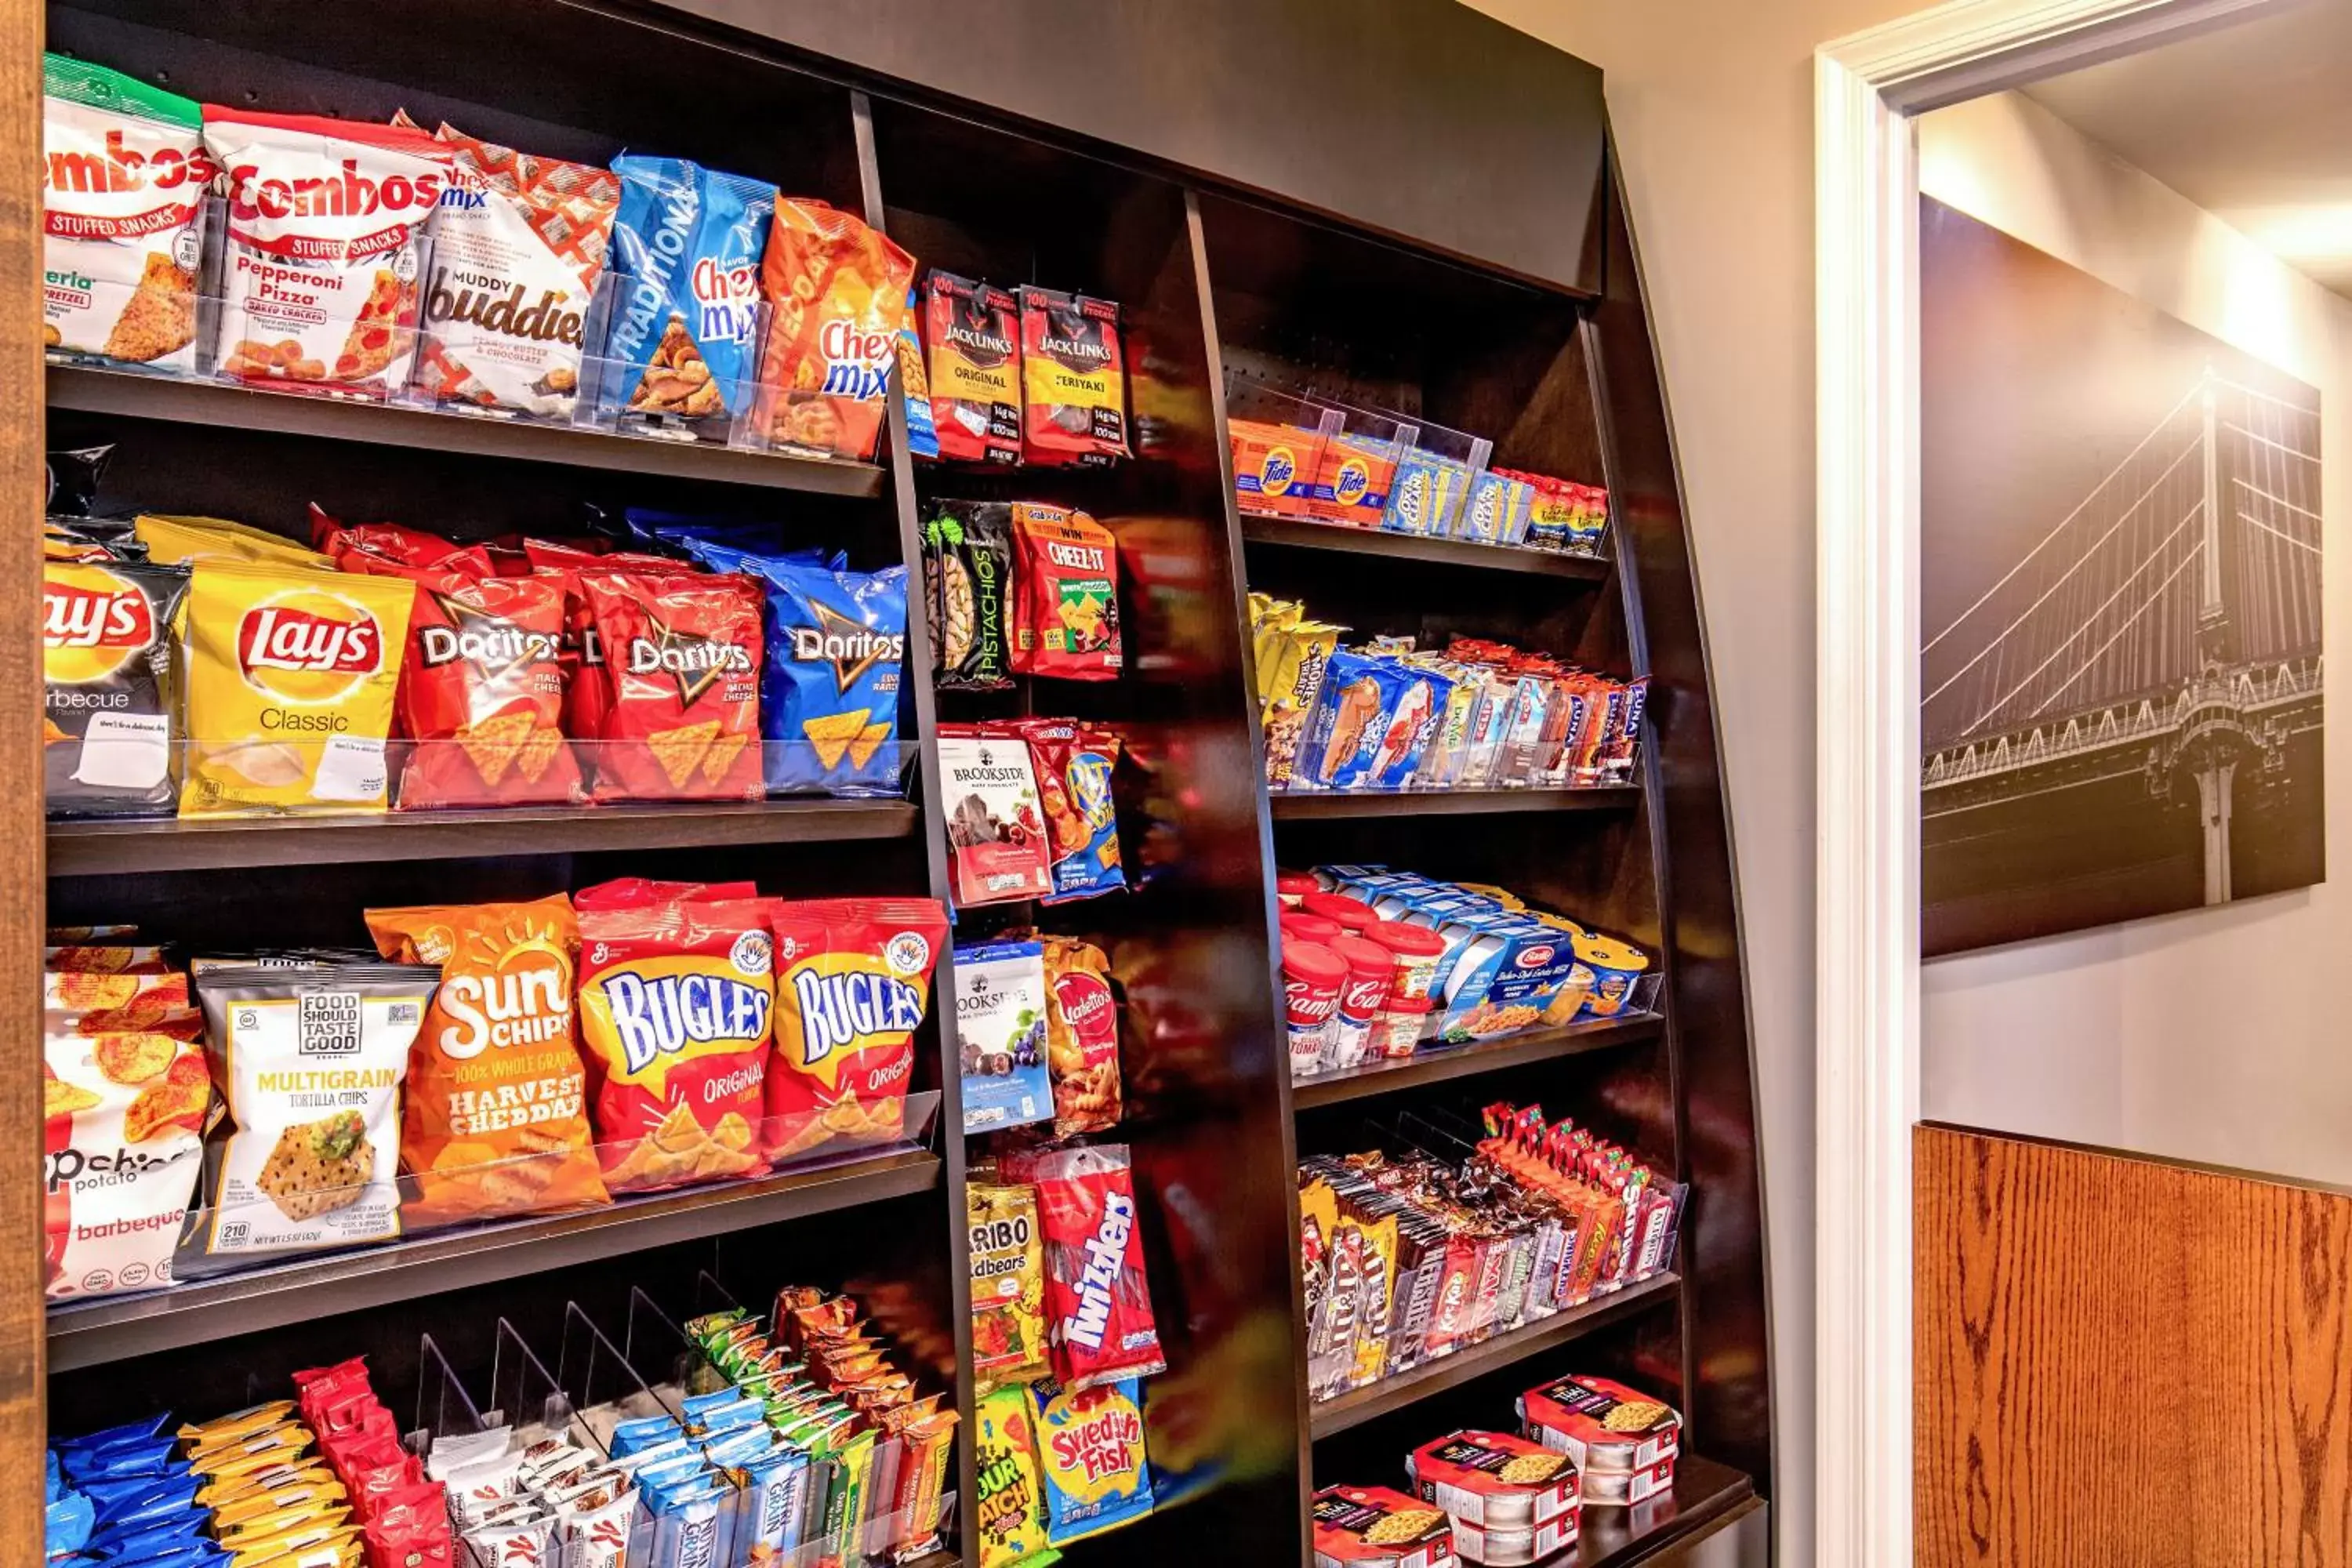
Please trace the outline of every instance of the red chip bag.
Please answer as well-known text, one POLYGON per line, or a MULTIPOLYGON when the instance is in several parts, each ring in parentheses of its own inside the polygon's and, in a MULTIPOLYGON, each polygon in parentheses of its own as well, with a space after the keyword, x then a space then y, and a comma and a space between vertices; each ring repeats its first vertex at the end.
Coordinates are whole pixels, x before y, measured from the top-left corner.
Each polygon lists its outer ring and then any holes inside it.
POLYGON ((764 784, 758 731, 763 593, 746 576, 599 571, 579 574, 612 686, 611 707, 603 722, 593 795, 599 800, 762 799, 764 784))
POLYGON ((457 543, 430 532, 391 522, 347 524, 312 502, 308 509, 314 550, 333 558, 348 548, 369 549, 380 556, 411 565, 431 565, 462 551, 457 543))
POLYGON ((563 640, 560 654, 563 684, 562 728, 573 741, 586 743, 582 760, 593 766, 593 744, 602 740, 604 721, 610 710, 612 689, 593 617, 577 574, 583 569, 691 573, 687 565, 660 557, 625 552, 607 553, 586 543, 525 539, 520 546, 530 575, 550 578, 561 584, 564 596, 563 640))
POLYGON ((1128 1146, 1112 1144, 1019 1154, 1003 1163, 1007 1180, 1036 1185, 1045 1241, 1050 1343, 1056 1380, 1075 1390, 1157 1373, 1165 1369, 1150 1297, 1128 1146))
POLYGON ((766 1103, 776 1144, 770 1155, 778 1162, 838 1140, 869 1142, 898 1135, 904 1130, 904 1104, 913 1063, 912 1034, 924 1017, 932 963, 949 934, 946 910, 938 900, 920 899, 846 899, 768 902, 777 975, 775 1051, 767 1079, 766 1103))

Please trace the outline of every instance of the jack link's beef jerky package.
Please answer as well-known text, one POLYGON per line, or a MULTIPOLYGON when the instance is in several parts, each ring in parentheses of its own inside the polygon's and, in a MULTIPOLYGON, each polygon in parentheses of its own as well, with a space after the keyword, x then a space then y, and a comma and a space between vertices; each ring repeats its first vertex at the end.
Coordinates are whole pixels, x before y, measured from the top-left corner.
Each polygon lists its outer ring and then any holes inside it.
POLYGON ((194 370, 202 203, 216 170, 203 141, 201 107, 193 101, 92 64, 44 54, 44 339, 46 346, 184 372, 194 370))
POLYGON ((1020 316, 1013 296, 1004 289, 935 269, 926 278, 923 330, 929 351, 930 408, 939 458, 1012 466, 1021 461, 1022 375, 1020 316))
POLYGON ((1107 466, 1129 455, 1126 422, 1127 386, 1117 304, 1110 301, 1031 286, 1021 289, 1024 460, 1037 465, 1107 466))
POLYGON ((664 416, 721 423, 744 411, 734 405, 753 382, 758 346, 760 268, 777 192, 771 184, 702 168, 685 160, 629 154, 614 162, 622 190, 613 232, 610 264, 623 278, 611 308, 601 401, 606 408, 640 417, 664 416))
POLYGON ((173 674, 172 628, 188 592, 188 569, 118 562, 75 563, 49 560, 43 567, 43 626, 45 795, 53 816, 169 815, 178 796, 175 714, 180 709, 173 674))
POLYGON ((765 414, 769 438, 777 443, 860 460, 873 458, 887 409, 885 398, 899 334, 907 321, 915 263, 905 251, 867 225, 823 203, 788 198, 778 201, 759 281, 772 314, 760 376, 768 403, 765 414))

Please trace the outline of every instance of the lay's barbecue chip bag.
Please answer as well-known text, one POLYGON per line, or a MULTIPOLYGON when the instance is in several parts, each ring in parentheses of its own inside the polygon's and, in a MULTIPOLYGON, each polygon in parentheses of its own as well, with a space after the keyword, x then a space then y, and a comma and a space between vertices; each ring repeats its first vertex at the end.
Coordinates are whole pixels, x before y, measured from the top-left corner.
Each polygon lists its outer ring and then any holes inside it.
POLYGON ((778 1009, 766 1103, 780 1141, 772 1155, 781 1161, 841 1138, 866 1139, 896 1134, 903 1128, 905 1098, 913 1064, 911 1037, 925 1016, 931 966, 949 932, 946 910, 937 900, 915 899, 846 899, 772 902, 768 910, 776 949, 778 1009))
POLYGON ((172 628, 189 587, 186 569, 116 562, 70 563, 50 559, 43 567, 43 632, 45 790, 48 811, 57 816, 169 815, 178 793, 172 628))

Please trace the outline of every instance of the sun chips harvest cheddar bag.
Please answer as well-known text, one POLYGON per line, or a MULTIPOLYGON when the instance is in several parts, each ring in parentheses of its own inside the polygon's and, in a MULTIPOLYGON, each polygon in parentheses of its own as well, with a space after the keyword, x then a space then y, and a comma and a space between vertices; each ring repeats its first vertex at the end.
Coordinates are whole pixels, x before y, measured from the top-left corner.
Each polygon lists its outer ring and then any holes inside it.
POLYGON ((763 1162, 759 1134, 773 1002, 772 943, 761 903, 734 889, 626 880, 583 890, 578 900, 582 958, 579 1003, 599 1152, 612 1191, 641 1190, 747 1173, 763 1162))
POLYGON ((181 799, 182 816, 255 814, 316 806, 382 811, 386 800, 385 749, 415 591, 405 579, 323 574, 295 567, 205 563, 195 570, 187 613, 189 761, 181 799))
POLYGON ((585 1110, 585 1076, 576 1040, 573 986, 579 930, 570 901, 561 894, 530 902, 368 910, 366 921, 384 958, 440 966, 441 983, 412 1052, 402 1131, 402 1165, 415 1177, 417 1194, 404 1208, 411 1226, 600 1204, 608 1200, 593 1153, 585 1110))
POLYGON ((611 682, 610 706, 603 720, 594 796, 598 800, 761 799, 764 792, 758 728, 762 642, 761 589, 742 576, 583 571, 578 574, 611 682))
POLYGON ((886 410, 885 396, 899 333, 907 323, 915 262, 902 248, 858 219, 818 201, 779 199, 760 272, 761 287, 772 313, 759 376, 771 401, 764 416, 771 440, 841 457, 872 458, 886 410))
POLYGON ((203 143, 199 104, 92 64, 44 54, 44 340, 47 346, 184 372, 194 370, 202 203, 216 170, 203 143))
POLYGON ((218 341, 222 373, 247 380, 356 388, 379 395, 405 384, 415 345, 420 236, 449 182, 448 151, 419 130, 309 116, 267 114, 211 104, 205 111, 204 140, 227 177, 228 217, 218 341))
POLYGON ((177 684, 173 678, 173 627, 189 587, 186 569, 110 561, 103 563, 47 561, 43 568, 43 627, 45 792, 48 811, 56 816, 168 815, 177 798, 177 684))
POLYGON ((769 1114, 782 1121, 773 1157, 783 1160, 841 1137, 864 1138, 897 1134, 903 1127, 906 1092, 913 1064, 911 1036, 925 1016, 930 971, 948 931, 946 910, 937 900, 915 899, 847 899, 770 903, 779 971, 776 1055, 766 1092, 769 1114))

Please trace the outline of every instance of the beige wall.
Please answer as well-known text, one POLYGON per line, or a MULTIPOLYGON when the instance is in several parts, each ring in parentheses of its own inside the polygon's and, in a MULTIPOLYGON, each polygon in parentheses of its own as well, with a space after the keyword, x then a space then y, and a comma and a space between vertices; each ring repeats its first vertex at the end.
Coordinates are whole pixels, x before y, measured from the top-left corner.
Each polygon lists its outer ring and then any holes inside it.
MULTIPOLYGON (((2342 976, 2352 944, 2352 890, 2339 884, 1937 961, 1925 967, 1922 1110, 1931 1118, 2352 1184, 2352 1054, 2344 1049, 2342 976)), ((2341 529, 2352 486, 2352 304, 2311 282, 2181 195, 2089 142, 2029 99, 2009 93, 1927 116, 1919 124, 1921 189, 2322 390, 2324 610, 2331 645, 2352 620, 2352 563, 2341 529)), ((2335 725, 2327 745, 2328 799, 2339 842, 2352 815, 2352 765, 2345 725, 2335 725)))
POLYGON ((1784 1568, 1812 1563, 1814 669, 1812 188, 1811 51, 1822 41, 1922 8, 1923 0, 1475 0, 1477 8, 1601 67, 1651 298, 1684 476, 1717 693, 1738 860, 1762 1119, 1779 1425, 1776 1526, 1784 1568))

